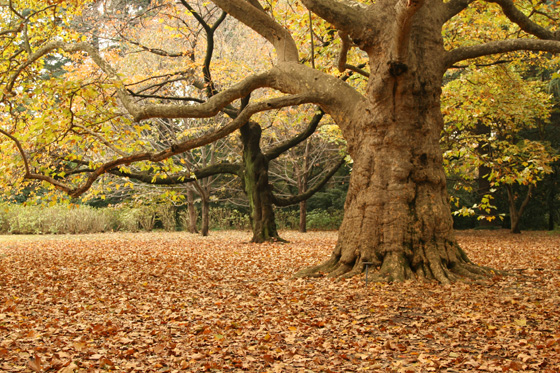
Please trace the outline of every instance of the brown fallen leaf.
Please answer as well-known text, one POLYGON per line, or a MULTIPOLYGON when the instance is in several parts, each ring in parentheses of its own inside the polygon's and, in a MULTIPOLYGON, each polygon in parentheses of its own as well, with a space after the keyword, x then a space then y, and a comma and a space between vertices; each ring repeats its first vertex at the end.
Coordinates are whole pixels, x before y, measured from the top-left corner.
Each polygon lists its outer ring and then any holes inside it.
POLYGON ((35 355, 35 356, 29 360, 28 365, 29 368, 36 372, 42 372, 43 369, 40 357, 36 354, 35 355))
POLYGON ((70 364, 65 367, 60 369, 57 373, 73 373, 80 368, 73 362, 70 363, 70 364))

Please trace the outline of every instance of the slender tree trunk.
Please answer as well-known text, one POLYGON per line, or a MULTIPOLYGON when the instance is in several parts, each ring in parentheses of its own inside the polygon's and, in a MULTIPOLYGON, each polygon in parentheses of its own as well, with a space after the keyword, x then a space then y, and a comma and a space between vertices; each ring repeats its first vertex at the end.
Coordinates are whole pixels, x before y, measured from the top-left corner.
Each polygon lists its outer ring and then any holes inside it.
POLYGON ((204 236, 208 236, 209 232, 209 197, 207 193, 203 193, 203 195, 201 195, 202 203, 202 216, 201 235, 204 236))
POLYGON ((550 186, 548 192, 548 212, 549 216, 548 221, 548 230, 551 231, 555 229, 555 215, 557 212, 555 208, 556 188, 556 179, 557 175, 556 171, 547 177, 550 179, 550 186))
MULTIPOLYGON (((309 141, 306 141, 302 167, 300 168, 297 176, 298 184, 298 193, 302 194, 307 191, 309 176, 308 164, 309 154, 309 141)), ((300 212, 299 231, 303 233, 307 232, 306 226, 307 206, 307 200, 300 202, 299 207, 300 212)))
POLYGON ((277 241, 282 240, 279 236, 276 226, 272 201, 272 187, 269 183, 268 178, 268 160, 263 154, 260 148, 261 129, 259 125, 255 123, 248 123, 241 128, 241 137, 243 144, 243 155, 244 171, 243 184, 245 192, 248 196, 250 207, 250 217, 253 234, 252 241, 259 243, 267 241, 277 241))
POLYGON ((303 233, 307 232, 306 224, 307 208, 307 200, 303 201, 302 200, 299 204, 300 215, 299 226, 299 232, 303 233))
POLYGON ((526 195, 519 209, 517 209, 516 202, 516 197, 512 186, 508 184, 506 188, 508 195, 509 206, 510 216, 511 225, 510 232, 516 234, 521 234, 520 225, 520 221, 521 217, 527 206, 532 194, 534 187, 533 185, 530 185, 526 195))
POLYGON ((189 224, 188 231, 191 233, 198 233, 197 224, 197 215, 196 208, 194 202, 194 193, 190 187, 187 190, 188 216, 189 214, 189 224))

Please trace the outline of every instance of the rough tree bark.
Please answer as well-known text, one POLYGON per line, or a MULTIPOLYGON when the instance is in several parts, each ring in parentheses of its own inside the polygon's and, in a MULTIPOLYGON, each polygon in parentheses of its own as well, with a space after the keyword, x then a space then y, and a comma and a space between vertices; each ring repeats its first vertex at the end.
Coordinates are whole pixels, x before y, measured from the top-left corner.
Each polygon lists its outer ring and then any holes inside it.
POLYGON ((258 243, 269 241, 282 241, 278 233, 275 221, 272 200, 272 187, 269 183, 268 176, 268 159, 262 152, 260 146, 260 142, 262 131, 261 127, 257 123, 249 122, 240 129, 243 146, 243 162, 244 166, 243 179, 243 187, 249 200, 250 210, 250 218, 253 235, 251 241, 258 243))
MULTIPOLYGON (((453 223, 449 205, 439 140, 443 125, 439 99, 441 94, 442 78, 445 69, 443 43, 438 15, 428 7, 421 8, 422 2, 399 2, 401 9, 386 0, 384 6, 396 8, 397 16, 403 20, 393 28, 379 29, 378 44, 363 46, 370 56, 370 70, 377 72, 369 79, 365 105, 356 106, 353 111, 351 128, 342 127, 354 163, 338 242, 329 260, 319 266, 302 270, 295 276, 307 276, 324 273, 334 276, 351 276, 362 272, 367 261, 377 268, 376 279, 388 281, 402 281, 406 279, 435 279, 442 283, 448 283, 462 276, 477 278, 487 270, 473 265, 458 245, 453 232, 453 223)), ((392 13, 387 8, 382 13, 392 13)), ((304 1, 310 5, 315 2, 304 1)))

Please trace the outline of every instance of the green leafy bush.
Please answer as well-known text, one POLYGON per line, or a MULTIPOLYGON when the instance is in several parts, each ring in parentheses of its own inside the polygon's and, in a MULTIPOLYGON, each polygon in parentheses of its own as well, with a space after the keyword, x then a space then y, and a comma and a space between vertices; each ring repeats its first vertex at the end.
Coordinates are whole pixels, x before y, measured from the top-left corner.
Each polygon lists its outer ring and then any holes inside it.
POLYGON ((325 210, 317 209, 307 213, 307 225, 308 229, 321 230, 337 230, 340 226, 342 222, 343 214, 342 210, 327 211, 325 210))
POLYGON ((176 210, 174 206, 169 204, 158 205, 156 211, 156 215, 158 219, 162 224, 164 231, 176 231, 177 225, 176 214, 176 210))
POLYGON ((249 216, 235 209, 228 209, 220 207, 214 207, 210 209, 209 218, 209 222, 210 228, 215 229, 250 229, 250 225, 249 216))
POLYGON ((275 209, 275 218, 278 229, 298 229, 299 225, 299 210, 279 209, 275 209))

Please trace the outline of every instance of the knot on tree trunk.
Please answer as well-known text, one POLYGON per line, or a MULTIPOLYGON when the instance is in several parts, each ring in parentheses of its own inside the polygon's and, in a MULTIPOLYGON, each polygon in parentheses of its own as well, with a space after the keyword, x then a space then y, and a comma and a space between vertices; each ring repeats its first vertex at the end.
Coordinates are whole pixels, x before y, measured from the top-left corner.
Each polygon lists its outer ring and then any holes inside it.
POLYGON ((400 76, 408 71, 408 66, 405 64, 401 62, 395 61, 391 61, 389 62, 388 63, 389 67, 389 71, 391 75, 391 76, 396 77, 400 76))

